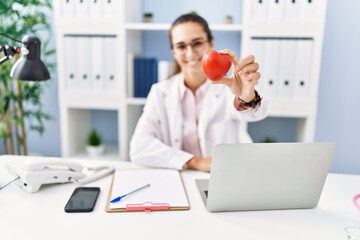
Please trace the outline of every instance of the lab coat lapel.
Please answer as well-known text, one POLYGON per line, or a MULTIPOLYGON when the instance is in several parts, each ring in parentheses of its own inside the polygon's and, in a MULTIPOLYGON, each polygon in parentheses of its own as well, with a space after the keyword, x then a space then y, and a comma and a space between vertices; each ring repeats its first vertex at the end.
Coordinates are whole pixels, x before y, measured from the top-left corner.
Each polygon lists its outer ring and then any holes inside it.
POLYGON ((182 128, 181 126, 182 120, 182 116, 180 103, 179 90, 179 85, 182 77, 181 73, 180 75, 176 76, 176 79, 174 79, 174 84, 171 84, 169 91, 166 94, 165 100, 165 104, 167 116, 169 123, 170 139, 171 137, 172 146, 177 147, 175 148, 180 149, 181 147, 182 136, 181 132, 182 128))

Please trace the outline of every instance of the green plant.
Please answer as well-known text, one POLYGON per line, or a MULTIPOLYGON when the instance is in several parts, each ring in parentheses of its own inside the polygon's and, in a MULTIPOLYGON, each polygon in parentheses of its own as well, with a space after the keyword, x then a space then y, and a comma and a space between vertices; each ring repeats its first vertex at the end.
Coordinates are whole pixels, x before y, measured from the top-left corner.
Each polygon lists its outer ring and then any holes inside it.
POLYGON ((102 138, 101 134, 97 132, 97 131, 93 129, 94 130, 91 130, 87 138, 87 145, 92 146, 98 146, 102 144, 102 138))
POLYGON ((143 21, 146 22, 152 22, 153 13, 149 12, 145 12, 144 14, 143 12, 143 21))
MULTIPOLYGON (((15 56, 12 61, 8 61, 0 66, 0 138, 2 141, 5 154, 20 154, 27 155, 26 138, 26 130, 33 131, 43 134, 45 130, 44 121, 51 119, 51 116, 43 111, 43 105, 41 101, 41 97, 45 89, 44 83, 39 83, 22 81, 10 78, 10 69, 19 56, 15 56)), ((54 69, 54 65, 46 58, 54 54, 55 50, 49 50, 49 43, 51 34, 50 29, 50 20, 46 13, 50 13, 52 6, 52 0, 0 0, 0 32, 16 39, 20 40, 26 35, 33 35, 39 37, 42 41, 42 59, 48 67, 50 71, 54 69)), ((19 43, 0 35, 0 45, 19 46, 19 43)))
POLYGON ((153 13, 149 12, 146 12, 142 15, 145 17, 149 18, 153 17, 153 13))
POLYGON ((267 136, 261 141, 264 143, 273 143, 277 142, 276 138, 268 136, 267 136))

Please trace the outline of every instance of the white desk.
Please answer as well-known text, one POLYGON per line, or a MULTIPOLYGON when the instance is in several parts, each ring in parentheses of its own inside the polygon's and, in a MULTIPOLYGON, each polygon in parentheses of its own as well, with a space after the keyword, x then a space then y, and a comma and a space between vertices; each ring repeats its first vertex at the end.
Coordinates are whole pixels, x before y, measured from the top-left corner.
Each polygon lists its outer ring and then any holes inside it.
MULTIPOLYGON (((355 226, 360 227, 360 213, 352 206, 351 197, 360 191, 360 175, 329 174, 318 207, 314 209, 302 210, 259 211, 239 212, 211 213, 206 211, 193 179, 208 177, 208 174, 194 171, 184 171, 182 174, 191 207, 190 211, 171 211, 146 213, 142 212, 120 213, 106 213, 104 209, 111 180, 110 176, 88 185, 101 187, 101 192, 94 211, 90 213, 64 213, 64 206, 77 184, 49 185, 41 188, 38 193, 30 194, 19 188, 14 183, 0 191, 0 239, 4 240, 11 239, 88 239, 157 239, 175 240, 180 239, 260 239, 317 239, 322 240, 337 239, 346 239, 344 227, 349 226, 355 226)), ((5 156, 0 156, 0 187, 13 179, 4 166, 7 161, 5 156)), ((118 168, 133 166, 127 162, 102 162, 90 160, 79 160, 83 164, 88 166, 107 163, 111 163, 118 168)))

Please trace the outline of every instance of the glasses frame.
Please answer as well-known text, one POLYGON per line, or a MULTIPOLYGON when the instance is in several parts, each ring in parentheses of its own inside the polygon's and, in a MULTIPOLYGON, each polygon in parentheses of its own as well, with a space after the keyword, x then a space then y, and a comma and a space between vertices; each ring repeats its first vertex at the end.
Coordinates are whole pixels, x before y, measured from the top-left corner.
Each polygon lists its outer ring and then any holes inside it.
POLYGON ((178 55, 183 55, 188 51, 188 47, 190 47, 193 52, 200 52, 205 49, 206 44, 210 42, 209 41, 202 38, 198 38, 200 39, 195 39, 191 41, 193 42, 187 43, 180 42, 175 44, 174 43, 173 49, 174 53, 178 55), (199 45, 197 47, 197 44, 201 44, 199 45), (181 47, 183 48, 180 48, 181 47))

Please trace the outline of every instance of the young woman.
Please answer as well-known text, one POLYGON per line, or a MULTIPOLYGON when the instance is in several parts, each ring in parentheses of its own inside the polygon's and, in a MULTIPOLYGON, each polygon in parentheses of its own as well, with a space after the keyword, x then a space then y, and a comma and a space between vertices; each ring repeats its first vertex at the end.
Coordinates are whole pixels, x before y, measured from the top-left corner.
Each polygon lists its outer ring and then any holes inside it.
POLYGON ((202 68, 202 57, 206 52, 214 47, 214 39, 207 23, 203 18, 197 15, 185 14, 176 19, 172 25, 169 34, 172 54, 177 64, 175 72, 169 79, 153 85, 146 102, 143 113, 139 120, 130 144, 130 158, 135 163, 147 166, 178 169, 188 168, 203 171, 210 171, 212 149, 216 144, 227 143, 252 142, 246 130, 246 122, 257 121, 266 117, 266 104, 255 89, 255 85, 261 76, 257 71, 259 67, 252 55, 240 60, 231 50, 222 50, 220 54, 227 54, 231 57, 234 71, 231 76, 213 82, 208 80, 202 68))

